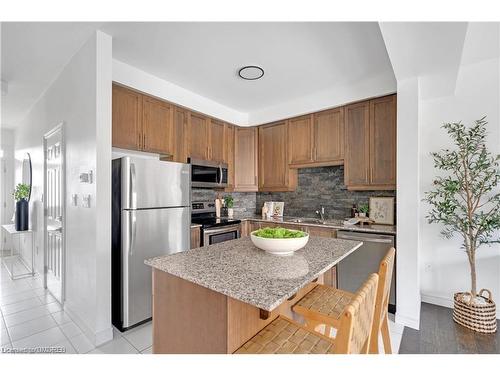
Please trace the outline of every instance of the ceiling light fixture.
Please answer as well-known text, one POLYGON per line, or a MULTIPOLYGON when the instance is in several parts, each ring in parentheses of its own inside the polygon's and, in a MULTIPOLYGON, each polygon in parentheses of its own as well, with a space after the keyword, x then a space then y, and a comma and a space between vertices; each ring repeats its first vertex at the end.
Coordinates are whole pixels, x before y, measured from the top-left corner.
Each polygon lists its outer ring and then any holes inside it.
POLYGON ((238 74, 240 78, 247 80, 257 80, 263 77, 264 75, 264 71, 261 67, 257 66, 249 65, 251 66, 245 66, 239 69, 238 74))

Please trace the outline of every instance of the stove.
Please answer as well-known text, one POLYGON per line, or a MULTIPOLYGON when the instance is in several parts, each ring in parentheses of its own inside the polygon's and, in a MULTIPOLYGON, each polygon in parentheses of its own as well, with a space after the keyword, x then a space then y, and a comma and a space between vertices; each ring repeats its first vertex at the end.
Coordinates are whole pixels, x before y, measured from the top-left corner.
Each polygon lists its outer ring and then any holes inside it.
POLYGON ((192 223, 201 225, 201 232, 202 246, 205 246, 238 238, 240 237, 240 226, 241 220, 231 219, 226 217, 216 218, 215 202, 211 201, 198 201, 196 202, 192 202, 192 210, 191 219, 192 223))

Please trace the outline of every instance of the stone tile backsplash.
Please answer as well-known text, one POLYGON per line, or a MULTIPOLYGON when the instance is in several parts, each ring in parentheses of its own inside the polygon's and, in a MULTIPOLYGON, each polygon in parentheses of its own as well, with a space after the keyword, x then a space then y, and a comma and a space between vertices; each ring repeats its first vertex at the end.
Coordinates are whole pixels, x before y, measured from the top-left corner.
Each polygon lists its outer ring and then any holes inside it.
POLYGON ((298 185, 296 191, 292 192, 261 192, 257 193, 257 211, 260 212, 262 206, 265 201, 281 201, 285 202, 285 208, 284 212, 285 216, 316 217, 315 211, 319 209, 322 205, 325 209, 327 218, 343 219, 350 216, 350 211, 353 204, 369 203, 369 196, 388 196, 395 197, 395 191, 348 191, 344 183, 344 166, 332 166, 330 167, 304 168, 298 170, 298 185))
MULTIPOLYGON (((305 168, 298 170, 298 185, 296 191, 290 192, 232 193, 235 203, 234 212, 239 217, 247 217, 260 214, 262 206, 265 201, 285 201, 285 216, 316 217, 315 211, 324 205, 327 218, 343 219, 350 216, 350 211, 353 204, 369 203, 369 196, 388 196, 395 197, 395 191, 348 191, 344 183, 344 166, 333 166, 329 167, 305 168)), ((209 189, 192 189, 192 200, 214 200, 216 196, 216 191, 209 189)), ((229 193, 222 193, 223 197, 229 193)))

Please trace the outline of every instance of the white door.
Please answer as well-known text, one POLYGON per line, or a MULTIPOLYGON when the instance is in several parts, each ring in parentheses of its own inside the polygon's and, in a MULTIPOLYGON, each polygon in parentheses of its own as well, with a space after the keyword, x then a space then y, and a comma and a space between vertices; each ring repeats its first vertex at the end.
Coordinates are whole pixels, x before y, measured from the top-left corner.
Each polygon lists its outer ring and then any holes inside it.
POLYGON ((44 148, 45 162, 44 169, 45 173, 44 192, 45 239, 44 254, 45 265, 44 270, 46 287, 53 296, 62 304, 64 300, 64 281, 65 259, 64 222, 64 155, 63 130, 62 125, 60 125, 44 136, 44 148))

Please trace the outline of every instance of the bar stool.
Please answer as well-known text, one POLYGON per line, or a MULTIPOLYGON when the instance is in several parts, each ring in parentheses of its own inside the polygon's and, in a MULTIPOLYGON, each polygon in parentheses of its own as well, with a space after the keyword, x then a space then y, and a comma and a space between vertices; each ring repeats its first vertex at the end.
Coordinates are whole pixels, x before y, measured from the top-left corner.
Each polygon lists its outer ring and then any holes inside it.
POLYGON ((279 316, 237 350, 234 354, 324 354, 328 353, 343 354, 368 354, 370 339, 375 307, 376 292, 379 278, 377 274, 372 274, 355 294, 345 308, 340 318, 338 333, 335 339, 323 335, 310 328, 301 325, 284 316, 279 316))
MULTIPOLYGON (((328 286, 322 285, 318 285, 293 306, 293 311, 303 316, 306 321, 306 326, 311 329, 316 329, 320 324, 325 324, 325 333, 331 335, 333 327, 338 329, 341 326, 342 314, 344 310, 351 302, 355 294, 328 286)), ((392 354, 390 335, 388 325, 388 306, 395 255, 395 249, 391 248, 380 263, 379 272, 379 279, 370 345, 369 353, 379 353, 378 346, 379 331, 382 336, 385 354, 392 354)))

